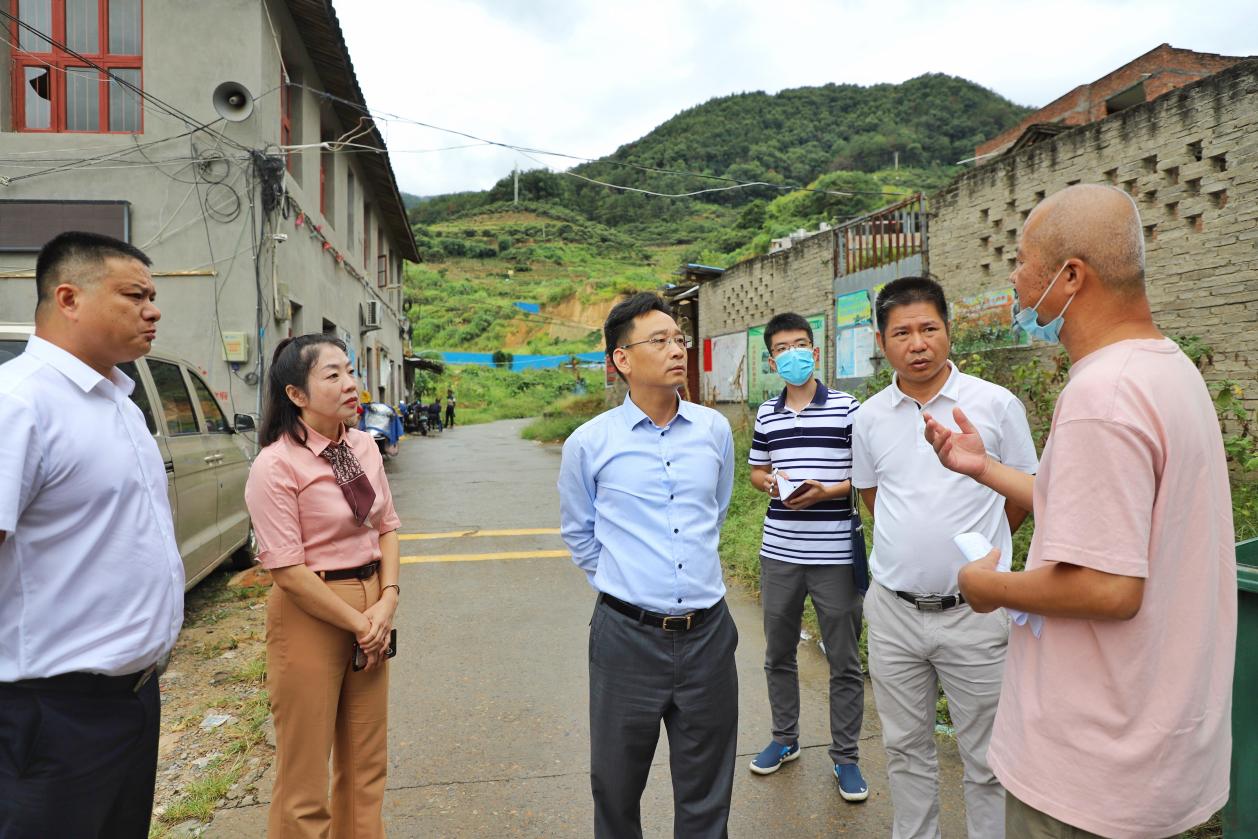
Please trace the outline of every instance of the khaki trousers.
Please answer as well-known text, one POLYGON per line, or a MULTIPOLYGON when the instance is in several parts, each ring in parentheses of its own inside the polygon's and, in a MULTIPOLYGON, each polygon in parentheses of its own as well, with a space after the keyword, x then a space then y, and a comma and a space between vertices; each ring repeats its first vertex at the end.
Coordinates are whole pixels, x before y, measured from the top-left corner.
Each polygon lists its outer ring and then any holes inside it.
POLYGON ((868 661, 887 754, 888 775, 893 808, 892 839, 939 839, 939 783, 935 738, 935 713, 939 684, 946 694, 964 767, 963 782, 968 839, 1005 839, 1005 792, 988 766, 986 757, 1001 687, 1010 620, 1003 609, 980 615, 964 603, 942 612, 921 611, 875 581, 866 595, 864 612, 868 625, 868 661))
MULTIPOLYGON (((268 839, 383 839, 382 805, 386 779, 388 664, 372 671, 352 672, 350 664, 354 634, 308 615, 276 585, 267 600, 267 683, 276 736, 276 775, 268 823, 268 839), (329 756, 331 756, 331 797, 329 801, 329 756)), ((337 595, 360 612, 380 598, 379 574, 367 580, 330 581, 325 584, 337 595)))

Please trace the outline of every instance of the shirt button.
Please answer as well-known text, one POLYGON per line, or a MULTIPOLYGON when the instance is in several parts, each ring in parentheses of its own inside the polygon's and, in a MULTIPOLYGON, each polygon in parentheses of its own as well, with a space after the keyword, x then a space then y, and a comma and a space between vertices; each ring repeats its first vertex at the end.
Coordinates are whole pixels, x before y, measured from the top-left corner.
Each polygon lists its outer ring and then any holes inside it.
POLYGON ((680 598, 678 598, 677 601, 678 604, 682 603, 682 599, 680 598))
POLYGON ((666 461, 666 466, 671 466, 671 461, 666 461))
POLYGON ((676 534, 680 531, 676 528, 673 529, 674 534, 676 534))
POLYGON ((679 563, 677 567, 679 568, 677 569, 682 569, 683 567, 683 565, 679 563))
POLYGON ((671 501, 672 500, 674 499, 674 495, 672 494, 671 493, 669 497, 671 501))

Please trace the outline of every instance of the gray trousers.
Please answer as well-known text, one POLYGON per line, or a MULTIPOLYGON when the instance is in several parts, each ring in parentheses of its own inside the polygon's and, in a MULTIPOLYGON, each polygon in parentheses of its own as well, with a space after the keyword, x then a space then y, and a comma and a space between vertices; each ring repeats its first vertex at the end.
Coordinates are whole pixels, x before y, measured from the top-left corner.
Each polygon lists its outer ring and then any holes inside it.
POLYGON ((939 839, 939 791, 935 728, 935 715, 939 686, 944 687, 964 768, 963 783, 968 837, 972 839, 1005 839, 1005 792, 988 766, 987 753, 1000 692, 1010 622, 1003 608, 987 614, 976 613, 965 603, 941 612, 923 612, 875 582, 867 594, 864 613, 868 622, 868 661, 883 732, 893 810, 893 839, 939 839))
POLYGON ((738 687, 734 654, 739 636, 723 599, 700 625, 686 632, 667 631, 640 623, 600 603, 591 620, 589 650, 591 781, 594 804, 594 834, 597 839, 641 839, 640 802, 659 738, 661 719, 667 731, 674 798, 674 836, 680 839, 726 839, 736 754, 738 687))
POLYGON ((855 588, 851 565, 804 565, 761 557, 761 590, 766 648, 765 665, 774 741, 785 746, 798 741, 800 704, 797 657, 805 595, 811 596, 817 614, 830 670, 829 691, 831 744, 828 755, 833 763, 858 763, 858 741, 863 720, 864 700, 864 678, 860 664, 858 645, 862 616, 862 598, 855 588))

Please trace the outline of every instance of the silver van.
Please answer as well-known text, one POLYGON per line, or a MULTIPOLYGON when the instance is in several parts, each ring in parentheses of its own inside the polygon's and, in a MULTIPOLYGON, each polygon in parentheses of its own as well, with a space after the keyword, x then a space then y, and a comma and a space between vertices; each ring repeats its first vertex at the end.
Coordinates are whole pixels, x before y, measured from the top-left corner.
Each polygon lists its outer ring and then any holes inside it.
MULTIPOLYGON (((140 408, 165 462, 169 502, 174 516, 176 538, 185 568, 187 590, 229 558, 238 567, 247 567, 256 551, 243 496, 251 460, 252 447, 238 432, 255 430, 253 416, 239 413, 231 423, 206 383, 190 364, 154 352, 136 361, 119 366, 137 384, 131 398, 140 408)), ((21 353, 34 329, 30 324, 0 324, 0 365, 21 353)))

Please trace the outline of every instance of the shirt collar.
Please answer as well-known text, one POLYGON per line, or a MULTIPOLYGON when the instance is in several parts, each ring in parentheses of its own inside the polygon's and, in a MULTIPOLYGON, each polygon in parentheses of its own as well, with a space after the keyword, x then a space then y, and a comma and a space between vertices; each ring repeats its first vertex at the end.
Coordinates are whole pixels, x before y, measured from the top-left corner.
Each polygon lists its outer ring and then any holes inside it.
MULTIPOLYGON (((653 422, 632 399, 631 394, 627 394, 621 406, 622 416, 628 428, 632 429, 636 427, 643 421, 653 422)), ((695 406, 678 396, 678 411, 675 418, 679 417, 685 421, 693 423, 695 419, 694 412, 695 406)))
MULTIPOLYGON (((946 397, 954 402, 959 402, 960 372, 953 363, 949 360, 950 373, 942 388, 930 401, 932 402, 941 396, 946 397)), ((916 401, 902 392, 898 386, 898 374, 893 374, 891 386, 891 404, 893 408, 898 407, 901 402, 905 400, 913 401, 916 405, 916 401)))
MULTIPOLYGON (((824 406, 828 395, 826 386, 818 379, 814 378, 815 388, 814 393, 809 403, 810 406, 824 406)), ((776 413, 782 413, 786 411, 786 403, 787 389, 784 387, 775 404, 774 409, 776 413)), ((808 406, 804 406, 806 411, 808 406)))
POLYGON ((28 340, 25 352, 29 353, 60 372, 85 393, 89 393, 102 382, 108 381, 120 390, 124 396, 130 396, 135 387, 135 382, 115 366, 111 370, 108 379, 74 355, 63 348, 36 335, 31 335, 28 340))
POLYGON ((337 441, 333 441, 328 438, 317 431, 303 421, 299 419, 299 421, 306 432, 306 448, 313 452, 316 456, 320 456, 326 448, 334 443, 339 443, 345 441, 346 436, 343 430, 337 441))

